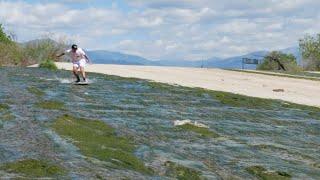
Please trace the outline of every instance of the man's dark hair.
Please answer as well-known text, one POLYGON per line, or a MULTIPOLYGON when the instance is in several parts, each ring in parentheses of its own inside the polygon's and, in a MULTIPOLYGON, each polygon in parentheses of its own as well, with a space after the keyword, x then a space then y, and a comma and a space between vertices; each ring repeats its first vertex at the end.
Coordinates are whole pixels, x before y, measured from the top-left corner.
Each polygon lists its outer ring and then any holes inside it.
POLYGON ((78 48, 76 44, 73 44, 72 47, 72 49, 77 49, 78 48))

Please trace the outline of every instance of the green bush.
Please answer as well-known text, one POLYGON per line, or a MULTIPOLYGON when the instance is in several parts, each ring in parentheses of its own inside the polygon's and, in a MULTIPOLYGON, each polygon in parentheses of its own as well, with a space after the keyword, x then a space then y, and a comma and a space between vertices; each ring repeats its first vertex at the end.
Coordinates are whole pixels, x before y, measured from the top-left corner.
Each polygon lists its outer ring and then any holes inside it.
POLYGON ((11 36, 7 35, 4 31, 4 27, 3 29, 2 24, 0 24, 0 42, 6 44, 13 43, 11 36))
POLYGON ((293 54, 286 54, 278 51, 274 51, 270 53, 263 59, 263 63, 258 66, 257 68, 258 70, 275 71, 284 70, 280 67, 279 63, 284 66, 285 71, 292 72, 298 72, 302 70, 301 67, 298 66, 296 59, 293 54))
POLYGON ((308 35, 306 36, 302 39, 300 39, 299 43, 299 47, 302 54, 303 60, 303 64, 305 69, 308 70, 320 70, 320 34, 316 35, 318 36, 312 36, 308 35))
POLYGON ((10 43, 8 44, 0 42, 0 65, 12 66, 13 65, 20 65, 24 64, 25 60, 23 56, 23 49, 20 47, 15 43, 10 43))
POLYGON ((48 59, 43 61, 39 64, 40 69, 41 68, 45 68, 51 70, 57 70, 58 69, 53 60, 48 59))
POLYGON ((22 50, 17 43, 16 43, 12 40, 11 36, 6 34, 2 25, 0 23, 0 65, 16 65, 21 64, 24 58, 22 56, 22 50))
POLYGON ((56 55, 63 51, 66 47, 65 42, 57 42, 48 38, 46 39, 40 39, 21 44, 14 41, 12 37, 5 32, 3 27, 0 23, 0 66, 26 66, 39 63, 43 64, 43 67, 51 69, 56 69, 52 62, 51 64, 47 59, 52 60, 57 60, 56 55), (41 61, 45 59, 47 61, 41 61))
POLYGON ((30 159, 24 159, 26 160, 21 160, 4 164, 0 166, 0 169, 6 171, 10 173, 16 173, 23 177, 17 179, 35 179, 40 178, 55 177, 61 176, 65 174, 66 174, 66 172, 63 168, 59 166, 42 160, 30 159))
POLYGON ((52 40, 50 39, 39 39, 30 42, 23 45, 24 52, 24 56, 28 58, 30 63, 32 61, 33 64, 38 63, 42 61, 44 59, 49 59, 57 61, 56 55, 63 51, 66 47, 67 46, 63 44, 65 43, 60 43, 52 40))

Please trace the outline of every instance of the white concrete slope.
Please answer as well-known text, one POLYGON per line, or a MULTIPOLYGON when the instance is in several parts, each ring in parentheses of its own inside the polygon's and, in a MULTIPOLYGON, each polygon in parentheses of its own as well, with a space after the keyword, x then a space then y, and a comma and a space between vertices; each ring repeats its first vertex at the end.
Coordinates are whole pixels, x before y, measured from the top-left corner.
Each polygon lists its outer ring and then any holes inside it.
MULTIPOLYGON (((315 81, 302 79, 298 79, 286 77, 279 77, 275 76, 242 72, 237 72, 218 69, 185 68, 175 67, 136 66, 128 65, 117 65, 93 64, 86 67, 86 71, 126 77, 132 77, 151 80, 158 82, 181 85, 191 87, 199 87, 213 90, 222 91, 245 95, 255 97, 274 99, 278 99, 300 104, 320 107, 320 81, 315 81), (283 89, 285 92, 274 92, 274 89, 283 89)), ((73 64, 67 63, 57 63, 57 66, 61 69, 71 70, 73 64)))

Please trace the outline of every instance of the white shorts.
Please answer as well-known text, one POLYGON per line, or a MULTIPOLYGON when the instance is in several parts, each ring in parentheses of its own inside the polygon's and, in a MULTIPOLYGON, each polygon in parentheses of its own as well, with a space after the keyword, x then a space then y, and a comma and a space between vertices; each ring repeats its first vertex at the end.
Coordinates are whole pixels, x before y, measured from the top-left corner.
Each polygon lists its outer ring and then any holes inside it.
POLYGON ((81 59, 81 60, 74 62, 73 63, 73 67, 77 68, 84 67, 85 67, 86 63, 86 60, 85 59, 81 59))

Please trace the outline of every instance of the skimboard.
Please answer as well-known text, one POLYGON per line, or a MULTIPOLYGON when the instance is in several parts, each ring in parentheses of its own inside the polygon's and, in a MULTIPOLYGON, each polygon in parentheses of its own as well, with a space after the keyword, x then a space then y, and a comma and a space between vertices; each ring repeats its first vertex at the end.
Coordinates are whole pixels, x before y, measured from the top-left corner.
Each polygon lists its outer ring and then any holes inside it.
POLYGON ((89 85, 89 83, 87 82, 79 82, 77 83, 75 82, 72 84, 77 85, 89 85))

